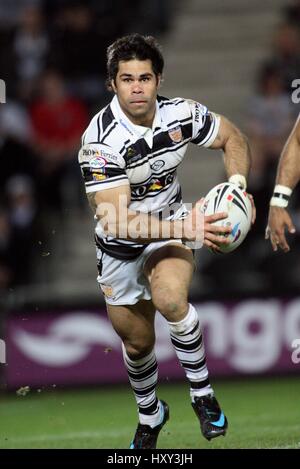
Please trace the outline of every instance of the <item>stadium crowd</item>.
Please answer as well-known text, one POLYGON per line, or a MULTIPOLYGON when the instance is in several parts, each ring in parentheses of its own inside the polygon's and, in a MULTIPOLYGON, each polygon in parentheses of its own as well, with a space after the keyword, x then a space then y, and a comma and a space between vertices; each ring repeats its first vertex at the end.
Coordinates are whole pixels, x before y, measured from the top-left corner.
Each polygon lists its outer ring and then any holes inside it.
POLYGON ((81 183, 76 157, 81 135, 92 115, 106 103, 108 97, 105 85, 106 73, 106 48, 116 38, 131 31, 133 27, 141 33, 163 34, 167 30, 170 16, 167 12, 167 0, 101 0, 20 0, 14 1, 0 0, 0 61, 1 79, 5 81, 7 101, 0 109, 0 156, 2 170, 0 176, 0 291, 16 285, 30 283, 34 257, 40 254, 39 247, 48 235, 46 227, 50 217, 59 218, 68 202, 80 206, 84 198, 80 197, 81 183))

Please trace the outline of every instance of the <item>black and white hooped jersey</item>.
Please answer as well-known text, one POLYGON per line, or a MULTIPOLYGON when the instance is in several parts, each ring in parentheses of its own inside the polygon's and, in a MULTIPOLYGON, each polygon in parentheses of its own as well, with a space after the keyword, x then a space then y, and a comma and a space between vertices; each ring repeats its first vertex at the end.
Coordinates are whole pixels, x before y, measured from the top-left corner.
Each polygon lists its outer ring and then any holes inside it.
MULTIPOLYGON (((153 214, 164 213, 173 203, 181 203, 181 190, 176 171, 183 159, 189 142, 208 148, 214 141, 219 130, 220 118, 198 102, 191 100, 179 98, 169 99, 162 97, 157 97, 155 118, 151 129, 133 124, 121 109, 116 95, 111 103, 94 116, 82 137, 82 146, 79 152, 79 160, 87 194, 124 185, 130 185, 131 197, 130 209, 153 214)), ((96 227, 96 244, 105 252, 114 257, 121 259, 129 259, 137 257, 146 246, 132 241, 114 238, 105 236, 99 222, 96 227)))

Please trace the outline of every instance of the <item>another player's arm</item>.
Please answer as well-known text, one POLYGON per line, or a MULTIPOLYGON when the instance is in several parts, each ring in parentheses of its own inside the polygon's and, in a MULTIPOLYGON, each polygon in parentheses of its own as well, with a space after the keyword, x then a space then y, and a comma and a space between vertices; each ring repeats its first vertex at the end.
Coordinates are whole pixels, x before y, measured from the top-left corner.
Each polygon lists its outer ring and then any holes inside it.
POLYGON ((91 193, 87 194, 91 205, 96 211, 96 215, 101 224, 105 234, 121 239, 133 240, 143 244, 166 239, 183 239, 189 241, 193 241, 201 239, 201 232, 205 231, 205 238, 207 238, 210 246, 218 249, 218 244, 227 244, 227 239, 220 234, 228 233, 228 228, 222 228, 212 225, 216 221, 225 218, 227 215, 223 213, 215 214, 205 218, 203 223, 203 218, 200 213, 200 209, 199 204, 195 206, 191 212, 185 220, 176 220, 172 221, 164 220, 160 220, 155 216, 129 209, 130 197, 130 185, 124 185, 119 187, 91 193))
POLYGON ((286 186, 293 190, 300 179, 300 114, 296 123, 285 145, 280 158, 277 172, 276 183, 281 185, 286 186))
MULTIPOLYGON (((220 116, 220 124, 218 133, 213 143, 209 148, 223 150, 225 168, 229 181, 235 183, 246 190, 248 177, 251 165, 251 152, 247 137, 229 120, 223 116, 220 116)), ((248 194, 251 201, 253 210, 252 213, 252 224, 255 220, 256 212, 252 196, 248 194)))
POLYGON ((288 252, 290 249, 285 236, 286 227, 290 233, 295 233, 295 227, 287 210, 288 202, 294 188, 300 179, 300 115, 283 149, 279 162, 275 186, 273 196, 271 199, 269 212, 268 223, 266 231, 266 239, 270 238, 273 250, 277 251, 278 244, 283 251, 288 252))

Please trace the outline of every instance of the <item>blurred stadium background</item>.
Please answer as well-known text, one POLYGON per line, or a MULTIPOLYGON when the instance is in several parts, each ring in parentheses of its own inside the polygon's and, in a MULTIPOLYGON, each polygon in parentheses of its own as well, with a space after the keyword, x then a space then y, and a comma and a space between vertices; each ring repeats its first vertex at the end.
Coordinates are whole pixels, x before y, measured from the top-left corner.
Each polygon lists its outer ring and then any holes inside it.
MULTIPOLYGON (((162 95, 193 98, 233 120, 249 137, 253 155, 253 166, 248 189, 254 195, 258 212, 257 222, 243 245, 233 254, 218 257, 203 249, 197 253, 197 267, 191 291, 191 299, 196 305, 203 324, 211 378, 232 425, 228 437, 208 444, 201 439, 188 400, 188 386, 179 383, 183 376, 172 351, 164 321, 157 318, 157 353, 160 366, 161 392, 172 406, 172 419, 162 437, 159 447, 174 448, 299 447, 299 383, 300 365, 295 348, 300 337, 300 186, 293 194, 291 210, 298 232, 290 241, 292 249, 289 254, 273 253, 264 236, 268 207, 280 152, 299 111, 299 104, 291 103, 292 81, 300 77, 300 0, 207 1, 187 0, 86 0, 0 0, 0 78, 6 82, 6 104, 0 104, 0 251, 1 361, 0 428, 0 448, 58 447, 71 448, 126 448, 136 423, 135 406, 122 365, 119 341, 106 318, 103 298, 96 283, 96 266, 93 242, 93 219, 85 198, 77 162, 80 135, 91 117, 111 99, 105 88, 105 51, 108 44, 125 33, 136 32, 156 35, 163 47, 166 65, 162 95)), ((221 153, 191 147, 180 171, 185 202, 193 202, 225 178, 221 153)))

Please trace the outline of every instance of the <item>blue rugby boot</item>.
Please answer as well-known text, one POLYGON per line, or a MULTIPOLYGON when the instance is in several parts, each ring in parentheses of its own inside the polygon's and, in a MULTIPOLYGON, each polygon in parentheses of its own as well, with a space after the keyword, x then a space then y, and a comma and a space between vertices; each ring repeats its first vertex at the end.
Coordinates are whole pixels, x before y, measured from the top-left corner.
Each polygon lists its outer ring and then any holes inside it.
POLYGON ((153 428, 148 425, 138 424, 134 438, 130 445, 130 449, 156 449, 157 440, 160 432, 162 428, 169 418, 169 408, 167 403, 162 400, 160 400, 162 407, 161 407, 163 411, 161 423, 153 428))
POLYGON ((217 400, 212 393, 201 397, 196 396, 193 403, 192 401, 192 406, 200 422, 200 427, 203 435, 208 441, 221 435, 225 436, 227 430, 228 424, 227 419, 220 407, 217 400))

